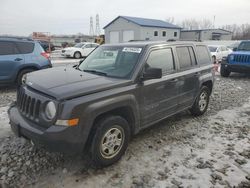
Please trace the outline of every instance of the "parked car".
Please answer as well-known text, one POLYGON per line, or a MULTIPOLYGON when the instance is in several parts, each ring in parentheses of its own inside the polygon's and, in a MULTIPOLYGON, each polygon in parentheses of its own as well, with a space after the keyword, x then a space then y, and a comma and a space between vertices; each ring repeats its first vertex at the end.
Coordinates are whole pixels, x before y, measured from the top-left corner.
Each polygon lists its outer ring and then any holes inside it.
POLYGON ((239 44, 238 48, 235 48, 233 52, 225 58, 223 60, 221 66, 221 71, 220 69, 221 76, 226 77, 228 77, 229 76, 231 72, 246 73, 250 73, 250 40, 248 41, 243 41, 239 44))
POLYGON ((51 62, 49 56, 43 49, 39 43, 28 38, 4 37, 0 37, 0 85, 7 85, 15 83, 19 85, 21 84, 26 74, 33 71, 47 68, 52 67, 51 62))
POLYGON ((43 48, 45 52, 50 52, 55 50, 55 45, 54 47, 53 43, 46 41, 42 40, 38 40, 38 41, 43 48))
POLYGON ((15 134, 30 139, 36 145, 42 145, 51 150, 75 153, 87 152, 95 165, 100 166, 110 165, 119 160, 128 146, 130 138, 142 130, 168 117, 185 110, 189 110, 193 115, 198 116, 206 112, 213 86, 214 74, 210 53, 206 45, 202 43, 180 42, 141 42, 137 43, 126 43, 114 45, 102 45, 87 57, 80 65, 75 68, 60 67, 49 70, 40 71, 35 74, 28 74, 24 85, 18 89, 17 101, 12 104, 8 112, 12 129, 15 134))
POLYGON ((219 62, 221 62, 223 57, 227 57, 231 52, 232 54, 232 50, 226 47, 227 46, 219 45, 208 45, 208 47, 211 53, 212 58, 214 63, 219 62))
POLYGON ((63 55, 61 56, 69 57, 73 57, 77 59, 81 58, 82 57, 87 57, 93 50, 99 46, 100 45, 96 43, 82 42, 84 43, 79 43, 77 44, 73 47, 68 47, 63 49, 61 54, 63 55))

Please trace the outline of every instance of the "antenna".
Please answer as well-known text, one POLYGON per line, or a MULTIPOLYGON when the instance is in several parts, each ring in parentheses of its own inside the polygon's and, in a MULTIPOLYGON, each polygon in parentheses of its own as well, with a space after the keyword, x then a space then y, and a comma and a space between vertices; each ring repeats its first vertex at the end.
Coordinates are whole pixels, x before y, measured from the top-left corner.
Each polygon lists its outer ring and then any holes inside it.
POLYGON ((100 34, 100 25, 99 20, 99 16, 97 13, 96 18, 96 28, 95 33, 98 37, 100 34))
POLYGON ((216 16, 214 14, 213 24, 213 28, 215 28, 215 22, 216 16))
POLYGON ((93 22, 93 17, 91 15, 90 20, 90 27, 89 34, 90 36, 94 36, 93 22))

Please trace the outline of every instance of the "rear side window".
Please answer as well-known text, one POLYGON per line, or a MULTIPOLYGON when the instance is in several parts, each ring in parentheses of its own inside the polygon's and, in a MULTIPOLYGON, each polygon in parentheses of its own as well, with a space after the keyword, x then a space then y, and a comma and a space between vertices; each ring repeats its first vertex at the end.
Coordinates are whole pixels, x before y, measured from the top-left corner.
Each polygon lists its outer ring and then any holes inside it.
POLYGON ((147 64, 149 67, 160 68, 162 69, 162 73, 165 74, 168 72, 172 72, 175 69, 174 64, 173 56, 172 52, 173 51, 169 48, 165 49, 161 49, 152 51, 149 56, 147 60, 147 64))
POLYGON ((211 64, 210 53, 208 51, 206 46, 204 46, 198 45, 196 48, 198 59, 199 57, 199 62, 201 65, 210 64, 211 64))
POLYGON ((34 49, 34 43, 28 42, 16 42, 18 48, 21 53, 24 54, 32 53, 34 49))
POLYGON ((0 41, 0 55, 10 55, 19 54, 19 52, 16 46, 13 42, 4 41, 0 41))
POLYGON ((182 69, 187 69, 192 66, 192 62, 189 50, 189 47, 177 47, 176 49, 179 61, 180 67, 182 69))

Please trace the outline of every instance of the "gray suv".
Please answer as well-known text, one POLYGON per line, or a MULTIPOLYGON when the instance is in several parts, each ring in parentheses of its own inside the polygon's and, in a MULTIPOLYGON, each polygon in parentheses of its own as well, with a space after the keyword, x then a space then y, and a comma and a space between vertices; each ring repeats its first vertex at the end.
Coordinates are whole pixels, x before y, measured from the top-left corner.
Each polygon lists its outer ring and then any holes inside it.
POLYGON ((26 74, 33 71, 47 68, 52 67, 50 59, 49 54, 45 52, 39 43, 29 38, 13 37, 0 37, 0 85, 9 85, 14 83, 21 84, 23 79, 26 74))
POLYGON ((126 43, 114 45, 102 45, 92 53, 76 68, 60 67, 28 74, 25 84, 19 88, 16 102, 12 104, 8 112, 12 129, 17 136, 21 136, 31 140, 36 145, 46 146, 49 150, 73 153, 87 151, 96 166, 107 166, 119 160, 126 150, 130 138, 142 130, 166 118, 184 110, 189 110, 195 116, 201 115, 206 112, 213 86, 214 78, 212 67, 212 61, 207 46, 201 43, 183 42, 142 42, 138 43, 126 43))

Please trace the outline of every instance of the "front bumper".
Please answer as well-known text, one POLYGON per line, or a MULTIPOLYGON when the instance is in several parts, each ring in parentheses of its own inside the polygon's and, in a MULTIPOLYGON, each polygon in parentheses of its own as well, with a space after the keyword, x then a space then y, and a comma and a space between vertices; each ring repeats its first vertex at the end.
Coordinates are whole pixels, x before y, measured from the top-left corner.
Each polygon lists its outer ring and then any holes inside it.
POLYGON ((12 105, 8 111, 10 121, 10 125, 12 130, 15 134, 15 135, 19 137, 23 137, 30 140, 37 146, 41 146, 51 151, 61 152, 66 153, 79 153, 83 152, 84 144, 78 129, 80 128, 75 127, 69 127, 59 126, 53 125, 48 128, 42 127, 31 122, 22 117, 16 106, 12 105))
POLYGON ((250 63, 248 64, 231 64, 223 62, 221 65, 221 67, 222 65, 224 69, 225 67, 228 71, 232 72, 245 73, 250 73, 250 63))

